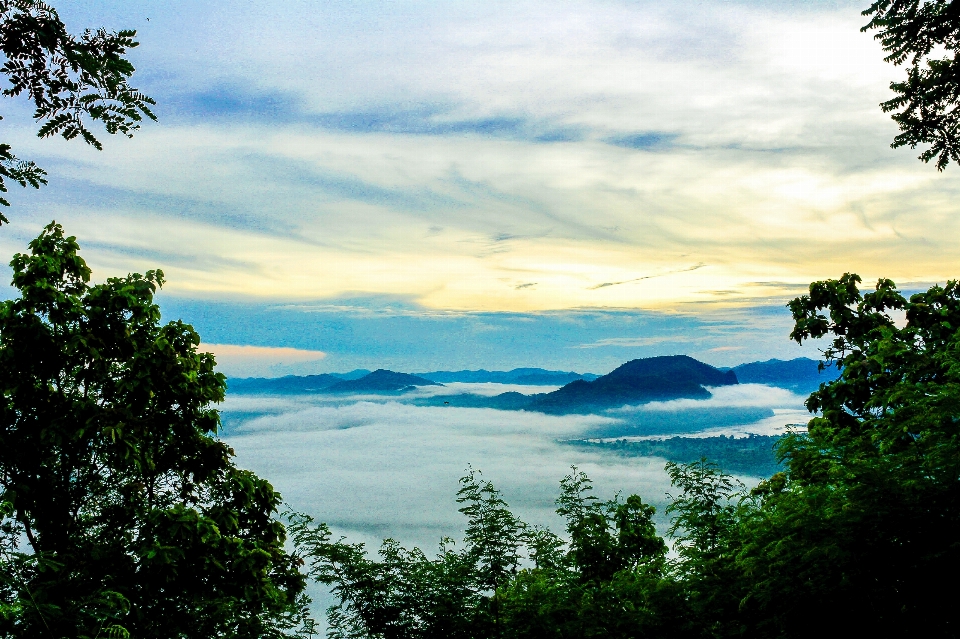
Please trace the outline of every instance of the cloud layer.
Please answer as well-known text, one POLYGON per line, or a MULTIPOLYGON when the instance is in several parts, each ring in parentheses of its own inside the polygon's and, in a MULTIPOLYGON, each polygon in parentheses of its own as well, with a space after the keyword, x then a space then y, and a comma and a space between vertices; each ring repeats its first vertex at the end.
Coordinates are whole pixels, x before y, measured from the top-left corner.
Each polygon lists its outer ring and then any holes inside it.
POLYGON ((285 374, 301 373, 327 356, 323 351, 290 348, 208 343, 204 342, 199 350, 214 353, 218 370, 230 377, 256 376, 275 377, 285 374))
MULTIPOLYGON (((564 445, 563 440, 583 437, 617 424, 622 417, 635 418, 640 411, 636 409, 631 414, 550 416, 534 412, 415 406, 380 397, 376 401, 312 396, 292 398, 229 396, 223 408, 229 426, 225 438, 236 450, 239 463, 270 479, 293 508, 304 510, 342 531, 373 542, 387 535, 431 550, 442 535, 459 536, 463 523, 454 499, 458 481, 469 464, 483 471, 500 489, 522 519, 560 529, 554 503, 560 479, 574 463, 594 479, 599 496, 609 498, 616 492, 637 493, 663 509, 669 484, 661 459, 629 459, 564 445)), ((760 385, 747 385, 733 392, 717 391, 711 399, 651 404, 646 417, 667 413, 689 417, 685 432, 702 434, 782 433, 786 424, 808 420, 795 395, 760 385), (765 409, 770 416, 757 422, 758 409, 765 409), (718 421, 717 410, 728 411, 718 421)))
POLYGON ((76 25, 136 26, 143 46, 134 54, 142 87, 159 99, 160 125, 149 125, 132 141, 111 140, 104 154, 52 140, 35 141, 24 110, 10 113, 9 141, 51 170, 51 184, 40 193, 16 194, 14 223, 0 239, 0 250, 10 255, 53 216, 75 232, 101 276, 162 266, 172 292, 201 299, 249 297, 305 301, 362 294, 407 296, 425 308, 504 311, 605 307, 675 308, 680 303, 781 297, 795 285, 849 271, 907 281, 937 281, 953 275, 955 246, 960 237, 956 180, 914 160, 912 151, 887 148, 897 128, 878 108, 896 75, 869 34, 859 33, 861 3, 663 3, 596 0, 591 2, 337 3, 293 2, 275 5, 134 2, 70 7, 64 17, 76 25))

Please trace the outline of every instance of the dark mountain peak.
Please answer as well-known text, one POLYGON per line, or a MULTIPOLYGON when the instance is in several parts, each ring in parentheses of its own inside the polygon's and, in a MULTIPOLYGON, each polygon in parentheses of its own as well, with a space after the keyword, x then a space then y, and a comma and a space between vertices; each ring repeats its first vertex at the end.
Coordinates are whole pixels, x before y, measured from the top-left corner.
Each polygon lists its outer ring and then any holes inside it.
POLYGON ((674 355, 672 356, 660 356, 633 360, 625 363, 610 373, 595 380, 621 380, 652 377, 688 381, 693 381, 699 385, 710 386, 719 386, 739 383, 735 371, 723 371, 685 355, 674 355))
POLYGON ((344 380, 327 388, 331 392, 378 391, 397 391, 413 386, 441 385, 436 382, 418 376, 381 369, 378 369, 356 380, 344 380))
POLYGON ((685 355, 656 357, 633 360, 624 364, 613 371, 592 381, 576 380, 551 393, 539 396, 530 404, 529 409, 550 413, 590 412, 624 405, 681 398, 709 398, 711 393, 704 387, 738 384, 736 374, 732 371, 723 371, 685 355))

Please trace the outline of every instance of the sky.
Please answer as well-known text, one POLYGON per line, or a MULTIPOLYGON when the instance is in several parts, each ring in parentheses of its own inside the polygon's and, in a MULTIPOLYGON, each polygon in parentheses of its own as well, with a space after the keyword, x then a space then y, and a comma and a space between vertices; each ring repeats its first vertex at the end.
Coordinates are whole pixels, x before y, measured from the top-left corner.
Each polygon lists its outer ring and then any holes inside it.
POLYGON ((19 251, 53 218, 78 238, 96 279, 162 267, 168 280, 159 298, 165 317, 193 322, 228 375, 273 375, 385 367, 414 370, 532 366, 601 373, 636 357, 684 352, 716 365, 818 353, 789 343, 790 316, 783 305, 813 281, 856 271, 868 282, 882 276, 914 287, 955 277, 960 225, 957 166, 940 173, 915 159, 919 150, 888 148, 898 128, 878 106, 902 71, 888 64, 871 34, 860 33, 866 1, 745 2, 543 1, 152 1, 62 2, 61 15, 73 32, 87 27, 136 28, 141 46, 133 51, 134 84, 157 100, 158 123, 147 123, 132 140, 106 137, 102 153, 75 141, 37 140, 26 102, 3 101, 2 137, 22 157, 32 158, 51 173, 48 187, 11 193, 10 225, 0 229, 0 263, 19 251))

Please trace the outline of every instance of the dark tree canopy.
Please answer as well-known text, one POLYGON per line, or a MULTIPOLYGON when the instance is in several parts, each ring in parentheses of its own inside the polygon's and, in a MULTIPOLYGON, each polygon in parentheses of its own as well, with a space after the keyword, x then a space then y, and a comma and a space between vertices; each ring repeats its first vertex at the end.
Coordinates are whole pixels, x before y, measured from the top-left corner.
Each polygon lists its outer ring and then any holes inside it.
POLYGON ((953 0, 878 0, 862 13, 872 18, 863 30, 877 30, 876 36, 887 53, 886 61, 907 66, 907 79, 889 85, 897 95, 881 105, 884 112, 891 112, 901 131, 894 140, 892 147, 929 145, 918 158, 925 162, 935 159, 937 168, 940 172, 951 162, 960 163, 960 2, 953 0))
MULTIPOLYGON (((156 119, 150 108, 154 101, 128 84, 135 69, 125 56, 128 50, 138 46, 133 29, 110 32, 103 29, 85 31, 79 36, 71 35, 53 7, 39 0, 0 0, 0 46, 4 59, 0 71, 10 83, 3 90, 3 95, 9 97, 24 95, 35 105, 34 118, 40 125, 38 136, 43 137, 59 135, 68 140, 78 137, 98 149, 103 147, 91 130, 92 123, 99 122, 109 134, 133 135, 144 117, 156 119)), ((19 159, 12 152, 9 144, 0 144, 0 192, 7 192, 7 180, 36 188, 45 183, 45 171, 32 162, 19 159)), ((9 206, 9 202, 0 196, 0 205, 9 206)), ((0 223, 7 222, 6 218, 0 213, 0 223)))
POLYGON ((787 636, 809 636, 822 628, 822 617, 833 618, 836 634, 900 637, 957 637, 960 620, 949 584, 960 567, 960 312, 960 283, 951 282, 905 298, 890 280, 880 279, 872 291, 861 293, 859 276, 849 274, 837 279, 813 283, 808 293, 789 304, 796 321, 793 339, 827 338, 825 360, 840 367, 840 378, 815 391, 806 402, 809 409, 821 413, 809 422, 807 434, 789 436, 778 446, 787 468, 754 491, 760 502, 743 522, 740 558, 748 582, 743 612, 787 636))
POLYGON ((285 550, 286 529, 276 516, 281 497, 268 482, 232 464, 233 451, 215 436, 220 417, 212 405, 224 398, 225 383, 210 354, 198 352, 199 336, 190 326, 178 321, 162 324, 153 295, 164 279, 158 270, 90 285, 90 270, 79 255, 76 241, 53 223, 30 246, 30 254, 17 254, 11 263, 20 297, 0 303, 0 637, 101 637, 110 634, 140 638, 231 637, 257 639, 292 632, 305 617, 304 581, 295 558, 285 550))

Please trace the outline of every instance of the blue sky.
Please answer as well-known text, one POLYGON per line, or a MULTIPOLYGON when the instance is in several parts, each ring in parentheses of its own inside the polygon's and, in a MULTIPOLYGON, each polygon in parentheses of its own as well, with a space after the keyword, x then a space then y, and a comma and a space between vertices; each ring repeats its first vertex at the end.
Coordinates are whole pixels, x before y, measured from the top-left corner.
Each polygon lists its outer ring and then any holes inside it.
POLYGON ((384 366, 406 369, 535 366, 602 372, 631 357, 684 351, 718 365, 794 354, 784 303, 811 281, 851 271, 913 285, 955 277, 960 224, 955 167, 941 174, 915 160, 916 151, 888 148, 897 127, 876 105, 889 97, 888 83, 903 73, 884 62, 879 45, 860 30, 865 2, 742 2, 532 1, 140 2, 65 3, 61 15, 71 27, 137 28, 141 47, 133 52, 137 85, 157 99, 160 122, 147 124, 133 140, 109 139, 103 152, 57 140, 36 140, 26 103, 4 104, 3 139, 50 171, 50 184, 41 191, 12 193, 11 225, 0 231, 0 253, 10 257, 54 217, 77 236, 97 278, 160 267, 167 273, 163 312, 194 322, 231 374, 294 372, 384 366))

